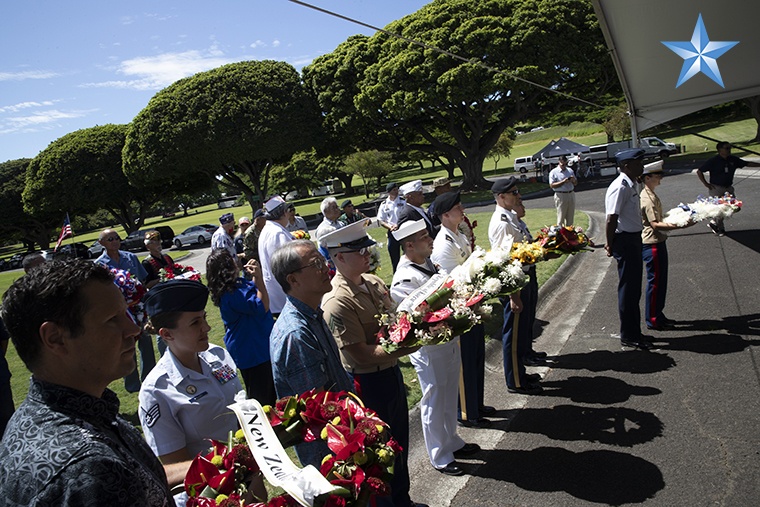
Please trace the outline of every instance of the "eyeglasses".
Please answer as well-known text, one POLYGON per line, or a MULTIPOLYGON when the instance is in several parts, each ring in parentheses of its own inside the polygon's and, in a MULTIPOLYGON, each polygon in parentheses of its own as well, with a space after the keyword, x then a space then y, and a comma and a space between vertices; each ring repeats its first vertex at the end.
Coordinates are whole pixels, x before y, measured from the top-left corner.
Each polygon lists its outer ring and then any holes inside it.
POLYGON ((110 242, 117 241, 121 241, 121 238, 117 236, 116 237, 112 237, 104 238, 106 241, 110 242))
POLYGON ((325 270, 328 266, 326 260, 320 256, 308 264, 300 267, 292 271, 291 270, 291 274, 307 268, 312 267, 316 269, 317 271, 321 271, 325 270))
POLYGON ((504 194, 519 195, 520 193, 521 192, 517 189, 513 189, 513 190, 505 192, 504 193, 504 194))
POLYGON ((357 253, 361 256, 365 256, 369 254, 371 252, 370 251, 369 247, 364 247, 359 250, 348 249, 339 251, 338 253, 357 253))

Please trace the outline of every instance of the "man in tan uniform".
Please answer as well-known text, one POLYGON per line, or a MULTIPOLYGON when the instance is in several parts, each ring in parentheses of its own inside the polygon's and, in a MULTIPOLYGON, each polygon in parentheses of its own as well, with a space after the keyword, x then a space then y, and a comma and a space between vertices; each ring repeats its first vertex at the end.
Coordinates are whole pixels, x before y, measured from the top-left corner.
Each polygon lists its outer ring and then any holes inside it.
POLYGON ((391 486, 393 496, 377 498, 377 506, 415 506, 409 495, 408 451, 409 439, 409 414, 402 374, 397 363, 398 357, 414 352, 417 348, 399 350, 391 354, 386 353, 378 343, 377 334, 380 328, 376 315, 389 312, 394 306, 391 300, 389 290, 379 277, 368 274, 370 254, 368 248, 376 243, 365 233, 370 220, 361 220, 326 235, 322 238, 338 271, 332 281, 333 290, 324 296, 322 304, 325 319, 340 350, 343 366, 353 378, 357 392, 367 407, 376 411, 380 418, 390 425, 392 434, 405 451, 397 454, 391 486))

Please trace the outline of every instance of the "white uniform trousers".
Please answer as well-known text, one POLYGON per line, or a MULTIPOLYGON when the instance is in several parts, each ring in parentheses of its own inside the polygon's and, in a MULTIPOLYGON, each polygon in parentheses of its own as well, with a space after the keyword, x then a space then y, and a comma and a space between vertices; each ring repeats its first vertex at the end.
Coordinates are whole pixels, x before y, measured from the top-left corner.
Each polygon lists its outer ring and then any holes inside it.
POLYGON ((416 370, 420 383, 422 398, 420 403, 422 428, 426 447, 431 463, 436 468, 443 468, 454 460, 453 452, 463 447, 466 443, 457 433, 458 387, 460 375, 461 360, 459 336, 447 343, 423 347, 409 357, 416 370))

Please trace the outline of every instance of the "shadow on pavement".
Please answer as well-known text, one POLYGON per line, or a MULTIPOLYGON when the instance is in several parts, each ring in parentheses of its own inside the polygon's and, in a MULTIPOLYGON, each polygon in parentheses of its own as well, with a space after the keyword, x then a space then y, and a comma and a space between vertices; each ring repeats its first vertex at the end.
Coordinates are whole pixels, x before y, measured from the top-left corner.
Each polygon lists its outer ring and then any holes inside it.
POLYGON ((752 230, 729 230, 725 237, 735 241, 756 252, 760 253, 760 236, 757 229, 752 230))
POLYGON ((714 334, 698 335, 687 337, 653 337, 653 343, 661 350, 672 350, 685 351, 703 354, 717 355, 735 353, 740 352, 753 345, 760 345, 760 340, 746 340, 740 336, 733 334, 714 334))
POLYGON ((657 388, 631 385, 620 379, 605 376, 585 377, 572 376, 564 380, 552 381, 543 380, 540 385, 545 389, 539 396, 547 397, 567 398, 576 403, 599 404, 612 404, 626 402, 633 396, 651 396, 661 394, 661 390, 657 388))
POLYGON ((595 442, 622 447, 630 447, 650 441, 662 435, 663 423, 655 414, 622 407, 599 408, 570 405, 558 405, 551 408, 524 408, 517 411, 498 411, 495 417, 506 417, 506 421, 494 421, 493 428, 507 430, 511 433, 541 434, 554 440, 595 442))
POLYGON ((481 452, 487 464, 471 471, 466 463, 462 464, 465 471, 475 476, 510 482, 521 489, 538 492, 563 491, 577 498, 591 502, 612 505, 639 503, 651 498, 665 486, 663 475, 656 465, 639 457, 615 451, 597 450, 576 453, 565 449, 553 447, 541 447, 529 451, 509 450, 495 450, 481 452))
POLYGON ((748 315, 732 316, 722 318, 719 320, 705 320, 677 321, 675 324, 675 331, 709 331, 724 330, 737 335, 753 335, 760 336, 760 314, 752 314, 748 315))
POLYGON ((597 350, 589 352, 559 355, 554 357, 553 369, 589 370, 595 372, 609 371, 626 372, 639 374, 653 373, 665 371, 675 366, 675 360, 666 354, 633 350, 616 352, 605 350, 597 350))

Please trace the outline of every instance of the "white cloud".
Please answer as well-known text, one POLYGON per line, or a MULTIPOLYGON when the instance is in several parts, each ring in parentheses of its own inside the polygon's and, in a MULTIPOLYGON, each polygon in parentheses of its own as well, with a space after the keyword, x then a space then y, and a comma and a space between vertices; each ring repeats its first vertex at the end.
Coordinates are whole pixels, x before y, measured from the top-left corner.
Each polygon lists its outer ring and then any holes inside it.
POLYGON ((50 71, 23 71, 21 72, 0 72, 0 81, 20 81, 30 79, 49 79, 57 76, 60 74, 50 71))
POLYGON ((264 41, 260 40, 256 40, 256 41, 250 44, 250 47, 255 49, 258 48, 262 47, 266 47, 266 43, 264 41))
POLYGON ((272 43, 272 47, 276 48, 280 46, 281 42, 279 40, 275 39, 272 43))
POLYGON ((177 53, 166 53, 155 56, 145 57, 138 57, 123 61, 117 68, 117 72, 132 79, 90 83, 85 83, 79 86, 86 87, 104 87, 146 90, 157 90, 163 88, 180 79, 204 71, 212 69, 237 60, 223 57, 223 53, 214 46, 209 50, 205 52, 195 50, 177 53))
POLYGON ((48 101, 38 102, 28 101, 8 106, 0 107, 0 113, 14 113, 19 111, 25 109, 36 107, 43 107, 52 106, 54 103, 54 101, 48 101))
POLYGON ((64 111, 52 109, 51 110, 39 111, 29 115, 25 116, 8 117, 0 120, 0 134, 5 134, 17 132, 32 132, 51 129, 57 126, 59 121, 63 120, 84 117, 95 110, 85 111, 86 110, 77 111, 64 111))

